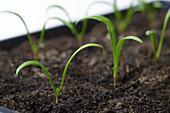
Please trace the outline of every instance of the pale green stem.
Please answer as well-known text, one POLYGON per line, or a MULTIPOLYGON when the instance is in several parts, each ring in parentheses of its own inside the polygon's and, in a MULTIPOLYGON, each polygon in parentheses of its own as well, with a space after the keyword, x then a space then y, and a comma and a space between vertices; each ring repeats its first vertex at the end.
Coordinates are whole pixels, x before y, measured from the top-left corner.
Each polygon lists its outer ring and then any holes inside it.
POLYGON ((114 74, 113 73, 114 83, 114 87, 116 87, 116 83, 117 73, 118 73, 116 67, 114 70, 113 68, 114 74))

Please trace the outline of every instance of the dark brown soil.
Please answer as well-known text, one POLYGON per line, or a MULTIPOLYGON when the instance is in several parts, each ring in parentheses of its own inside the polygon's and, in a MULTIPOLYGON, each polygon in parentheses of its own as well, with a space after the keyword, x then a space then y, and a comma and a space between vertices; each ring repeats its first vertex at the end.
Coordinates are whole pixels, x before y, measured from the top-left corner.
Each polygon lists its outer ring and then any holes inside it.
MULTIPOLYGON (((16 68, 25 61, 32 60, 32 54, 28 42, 26 41, 9 51, 0 50, 0 106, 19 112, 44 113, 48 112, 52 113, 59 112, 63 113, 68 112, 78 113, 89 112, 105 113, 114 112, 132 112, 137 113, 142 112, 153 112, 166 113, 170 112, 170 37, 170 22, 167 28, 161 54, 159 60, 156 64, 154 63, 150 39, 145 34, 145 32, 148 28, 146 16, 142 14, 138 13, 134 15, 128 30, 117 37, 120 38, 123 36, 134 35, 139 37, 144 41, 144 45, 131 40, 126 41, 123 47, 120 59, 119 73, 117 79, 117 87, 113 88, 113 81, 112 70, 113 66, 112 51, 109 37, 108 36, 106 26, 101 23, 96 24, 89 33, 85 35, 83 42, 87 43, 91 42, 100 44, 105 48, 106 52, 105 55, 100 48, 92 48, 86 49, 81 52, 74 58, 69 67, 64 85, 59 96, 59 104, 55 104, 55 96, 47 76, 45 74, 39 67, 31 66, 25 68, 20 72, 18 77, 16 77, 15 72, 16 68)), ((50 73, 54 81, 56 87, 59 87, 64 66, 71 55, 78 47, 76 38, 64 35, 62 36, 48 39, 48 36, 46 36, 38 55, 40 59, 39 60, 47 69, 50 73)), ((164 20, 165 12, 159 12, 153 24, 153 28, 157 31, 157 40, 160 37, 163 20, 164 20)))

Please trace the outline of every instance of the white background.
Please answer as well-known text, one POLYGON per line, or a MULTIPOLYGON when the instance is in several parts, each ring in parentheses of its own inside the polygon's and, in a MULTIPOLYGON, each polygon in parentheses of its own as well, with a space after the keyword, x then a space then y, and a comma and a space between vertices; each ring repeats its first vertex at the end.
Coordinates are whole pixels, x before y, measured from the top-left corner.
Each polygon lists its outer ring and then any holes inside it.
MULTIPOLYGON (((30 32, 32 33, 38 31, 42 30, 43 25, 47 18, 53 16, 57 16, 67 20, 66 16, 65 15, 62 11, 56 9, 52 9, 47 13, 45 13, 47 8, 51 5, 60 5, 66 9, 71 17, 72 20, 75 21, 80 18, 85 17, 85 14, 87 7, 93 2, 98 0, 0 0, 0 11, 8 10, 11 11, 15 12, 21 15, 25 21, 27 25, 30 32)), ((4 13, 0 13, 0 41, 19 36, 26 34, 26 32, 25 28, 23 24, 19 18, 11 14, 4 13)), ((90 8, 88 15, 100 15, 112 12, 113 10, 112 8, 102 4, 99 5, 94 5, 94 6, 90 8)), ((137 0, 117 0, 118 9, 124 9, 130 6, 131 2, 132 3, 133 1, 135 6, 137 0)), ((46 29, 55 27, 61 25, 61 23, 57 21, 52 21, 47 24, 47 25, 46 29)), ((113 0, 102 0, 105 1, 113 2, 113 0)), ((154 0, 144 0, 148 2, 152 1, 156 1, 154 0)))

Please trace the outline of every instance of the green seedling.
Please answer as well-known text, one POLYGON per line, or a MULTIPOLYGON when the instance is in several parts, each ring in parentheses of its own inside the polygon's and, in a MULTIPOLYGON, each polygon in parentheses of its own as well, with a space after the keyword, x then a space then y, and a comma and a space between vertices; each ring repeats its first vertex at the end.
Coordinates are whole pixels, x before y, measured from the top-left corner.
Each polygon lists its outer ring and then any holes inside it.
POLYGON ((26 23, 22 17, 18 14, 14 12, 8 11, 4 11, 0 12, 1 13, 7 13, 12 14, 20 18, 23 23, 25 27, 27 32, 27 36, 28 40, 33 52, 33 56, 35 60, 36 59, 38 58, 37 55, 38 52, 40 48, 41 43, 42 44, 45 32, 45 27, 47 23, 48 20, 44 23, 43 28, 41 32, 41 33, 38 44, 34 44, 30 33, 26 24, 26 23))
POLYGON ((151 26, 152 23, 156 15, 157 9, 159 9, 163 7, 162 3, 157 1, 158 2, 154 2, 151 4, 147 3, 142 0, 138 0, 139 4, 139 6, 135 7, 133 11, 134 12, 136 12, 141 11, 141 12, 146 14, 148 19, 149 26, 151 26))
POLYGON ((56 97, 56 103, 58 103, 58 97, 62 88, 65 78, 68 67, 74 56, 79 52, 84 49, 88 47, 97 47, 102 48, 103 52, 104 50, 104 49, 101 45, 90 43, 92 44, 86 44, 82 46, 74 52, 72 56, 70 58, 65 66, 62 77, 62 80, 59 88, 55 88, 53 81, 48 71, 47 70, 40 62, 36 61, 29 61, 25 62, 18 67, 16 71, 16 75, 18 76, 19 71, 23 68, 30 65, 40 66, 44 71, 48 77, 50 81, 52 87, 56 97))
POLYGON ((77 24, 80 20, 87 19, 92 19, 105 23, 107 27, 111 40, 112 49, 113 53, 113 57, 114 65, 113 69, 114 85, 115 88, 116 84, 116 78, 118 73, 119 59, 121 51, 121 49, 125 40, 127 39, 131 39, 141 43, 143 43, 143 41, 137 37, 133 36, 128 36, 119 40, 119 41, 116 46, 116 39, 115 30, 113 25, 111 21, 107 18, 103 16, 89 16, 91 17, 86 17, 77 21, 77 24))
POLYGON ((53 6, 49 6, 47 9, 47 11, 50 9, 55 8, 59 9, 63 11, 67 17, 69 21, 69 22, 66 21, 61 18, 57 17, 54 17, 55 19, 61 22, 69 28, 77 39, 78 40, 79 48, 82 44, 82 39, 85 34, 87 27, 87 21, 83 21, 81 32, 79 33, 76 27, 72 21, 67 11, 62 7, 58 5, 51 5, 53 6))
POLYGON ((92 6, 96 4, 105 4, 112 7, 114 11, 114 14, 116 26, 118 29, 119 33, 121 33, 126 30, 130 23, 133 13, 132 9, 132 5, 128 8, 126 12, 126 16, 124 17, 122 13, 118 10, 117 6, 117 2, 118 1, 114 0, 113 3, 108 2, 104 1, 96 1, 90 4, 87 10, 87 13, 91 6, 92 6))
POLYGON ((146 35, 150 36, 151 41, 152 45, 153 51, 155 62, 157 62, 160 55, 161 50, 164 38, 166 28, 168 21, 170 17, 170 9, 169 9, 166 14, 164 21, 162 32, 161 36, 157 50, 156 52, 156 43, 155 45, 156 41, 156 40, 155 36, 156 38, 155 32, 150 30, 146 31, 146 35))

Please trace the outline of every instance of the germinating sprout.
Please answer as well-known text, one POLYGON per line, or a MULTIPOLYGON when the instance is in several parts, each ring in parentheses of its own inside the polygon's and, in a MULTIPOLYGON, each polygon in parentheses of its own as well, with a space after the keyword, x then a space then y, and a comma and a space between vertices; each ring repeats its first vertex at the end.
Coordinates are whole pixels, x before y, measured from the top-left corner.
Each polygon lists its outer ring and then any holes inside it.
POLYGON ((65 66, 62 77, 62 80, 59 88, 55 88, 53 81, 48 71, 47 70, 40 62, 36 61, 29 61, 25 62, 18 67, 16 71, 16 75, 18 76, 19 71, 23 68, 30 65, 40 66, 44 71, 48 77, 50 81, 52 87, 56 97, 56 103, 58 103, 58 97, 62 88, 65 78, 68 67, 73 58, 77 53, 86 48, 91 47, 98 47, 102 49, 104 52, 104 48, 100 45, 91 43, 90 44, 86 44, 82 46, 74 52, 72 56, 70 58, 65 66))
POLYGON ((116 78, 118 73, 119 59, 121 51, 121 49, 125 40, 127 39, 131 39, 141 43, 143 43, 143 41, 137 37, 133 36, 128 36, 121 39, 119 41, 116 46, 116 39, 115 30, 113 25, 111 21, 107 18, 103 16, 89 16, 91 17, 86 17, 77 21, 77 24, 80 20, 87 19, 92 19, 105 23, 107 27, 111 40, 112 49, 113 53, 113 57, 114 65, 113 69, 114 85, 115 88, 116 84, 116 78))
POLYGON ((82 26, 81 32, 79 33, 76 27, 72 21, 67 11, 66 12, 66 8, 65 10, 62 6, 56 5, 52 5, 48 7, 47 10, 48 12, 48 10, 53 8, 57 8, 63 11, 66 15, 69 21, 69 22, 66 21, 61 18, 57 17, 53 17, 57 20, 60 21, 69 28, 77 39, 78 41, 79 46, 83 45, 82 44, 82 39, 85 34, 87 27, 87 21, 83 21, 82 26))
POLYGON ((163 4, 162 3, 157 1, 152 3, 152 4, 144 2, 143 0, 138 0, 139 6, 135 7, 133 10, 133 12, 141 11, 143 13, 147 14, 147 16, 149 25, 150 27, 156 15, 157 11, 157 9, 159 9, 163 7, 163 4))
POLYGON ((42 44, 45 32, 45 27, 47 23, 48 20, 44 23, 43 28, 41 32, 41 33, 38 44, 34 44, 30 33, 26 24, 26 23, 22 17, 18 14, 14 12, 10 11, 3 11, 0 13, 9 13, 14 15, 20 18, 23 23, 25 27, 27 32, 27 36, 28 40, 33 52, 34 59, 35 59, 39 58, 37 56, 37 54, 40 48, 41 43, 42 44))
POLYGON ((166 14, 164 21, 162 32, 161 36, 157 50, 156 52, 156 43, 155 45, 156 41, 155 43, 156 39, 155 36, 156 36, 154 31, 148 30, 147 32, 146 30, 146 35, 150 36, 151 41, 152 45, 153 51, 155 62, 157 62, 158 58, 159 58, 162 46, 164 38, 166 28, 168 21, 170 17, 170 9, 169 9, 166 14))
POLYGON ((112 7, 114 11, 114 15, 116 24, 116 26, 118 29, 119 33, 121 33, 126 30, 130 23, 133 13, 132 9, 132 5, 128 8, 126 12, 126 16, 124 17, 122 13, 118 10, 117 5, 117 1, 115 0, 113 0, 113 3, 112 3, 105 1, 96 1, 90 4, 88 8, 87 9, 87 13, 89 11, 90 7, 96 4, 105 4, 112 7))

